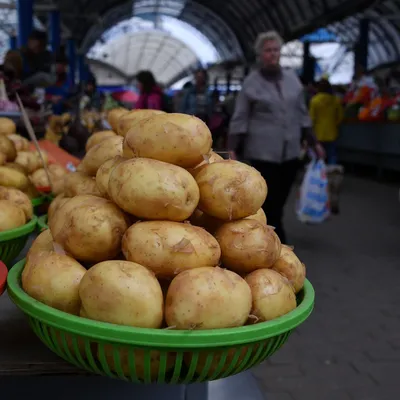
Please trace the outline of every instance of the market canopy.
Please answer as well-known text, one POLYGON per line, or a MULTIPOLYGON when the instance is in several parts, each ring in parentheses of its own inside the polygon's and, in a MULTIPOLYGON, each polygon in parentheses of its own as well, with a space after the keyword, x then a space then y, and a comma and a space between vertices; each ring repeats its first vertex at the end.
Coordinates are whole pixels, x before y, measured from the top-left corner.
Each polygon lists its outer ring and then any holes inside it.
MULTIPOLYGON (((252 54, 253 42, 258 33, 270 29, 278 30, 287 41, 298 38, 325 26, 349 46, 354 45, 358 35, 358 20, 364 16, 373 17, 371 32, 371 67, 378 62, 388 62, 400 57, 400 45, 399 41, 400 21, 389 17, 400 14, 400 7, 396 1, 354 0, 191 0, 138 0, 134 1, 118 0, 75 0, 73 9, 70 0, 55 0, 54 3, 60 7, 63 23, 77 36, 84 50, 89 50, 105 31, 119 22, 134 16, 149 16, 166 15, 173 16, 196 27, 209 38, 224 59, 250 58, 252 54)), ((47 0, 37 0, 37 3, 46 4, 47 0)))

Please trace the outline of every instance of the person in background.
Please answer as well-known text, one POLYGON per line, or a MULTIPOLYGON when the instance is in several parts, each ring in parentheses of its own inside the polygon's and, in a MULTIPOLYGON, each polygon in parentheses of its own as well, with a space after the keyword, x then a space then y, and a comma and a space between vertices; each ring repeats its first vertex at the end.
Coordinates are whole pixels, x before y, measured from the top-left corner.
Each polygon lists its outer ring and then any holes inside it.
POLYGON ((68 76, 67 72, 68 66, 68 60, 63 52, 61 50, 57 56, 55 68, 56 72, 56 80, 54 84, 46 88, 46 100, 52 104, 52 110, 54 115, 61 115, 68 111, 72 106, 72 105, 68 100, 71 95, 71 86, 68 80, 68 76))
POLYGON ((297 174, 301 144, 302 133, 309 146, 315 149, 318 156, 323 157, 324 153, 323 147, 318 143, 312 131, 312 125, 305 103, 303 87, 294 71, 281 68, 280 63, 281 49, 283 42, 279 34, 274 31, 259 34, 255 45, 255 49, 260 65, 246 77, 241 91, 238 96, 234 114, 230 123, 230 129, 228 141, 230 149, 236 151, 252 164, 264 177, 268 186, 268 195, 263 207, 268 219, 268 223, 276 228, 276 232, 283 243, 287 243, 286 236, 283 225, 283 217, 284 207, 297 174))
POLYGON ((136 77, 138 83, 138 87, 140 91, 140 95, 138 100, 136 104, 136 109, 146 109, 163 110, 163 92, 157 84, 153 74, 149 71, 140 71, 136 77))
POLYGON ((202 69, 198 69, 194 75, 195 81, 193 85, 184 91, 179 109, 179 112, 186 114, 193 115, 203 120, 207 124, 209 123, 214 109, 213 93, 210 93, 208 89, 208 75, 206 70, 202 69))
POLYGON ((311 99, 310 106, 310 114, 315 134, 317 139, 323 146, 325 150, 328 164, 333 165, 337 165, 336 142, 339 132, 339 126, 343 119, 344 113, 343 108, 339 99, 333 93, 332 87, 328 80, 322 78, 317 85, 317 94, 311 99))
POLYGON ((94 110, 100 111, 102 108, 102 99, 101 95, 97 90, 97 82, 95 77, 92 74, 87 81, 84 86, 84 92, 83 96, 81 100, 81 109, 94 110))
POLYGON ((4 83, 8 100, 14 103, 17 103, 16 94, 18 94, 24 107, 31 110, 36 111, 40 110, 40 105, 34 97, 29 87, 22 84, 21 79, 23 67, 23 63, 22 58, 19 52, 14 50, 11 50, 6 53, 3 64, 1 67, 0 78, 4 83))
POLYGON ((29 84, 38 87, 45 87, 53 84, 55 80, 55 76, 52 70, 53 66, 53 59, 51 53, 46 49, 47 45, 47 35, 45 31, 34 30, 29 37, 27 46, 20 50, 23 61, 23 68, 22 79, 25 84, 29 84))

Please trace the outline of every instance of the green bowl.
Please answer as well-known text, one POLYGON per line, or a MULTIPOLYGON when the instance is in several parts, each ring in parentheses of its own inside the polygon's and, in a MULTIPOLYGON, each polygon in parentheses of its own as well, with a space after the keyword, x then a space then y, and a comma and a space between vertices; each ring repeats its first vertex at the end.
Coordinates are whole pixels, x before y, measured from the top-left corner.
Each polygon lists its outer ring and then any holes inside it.
POLYGON ((41 231, 44 230, 48 229, 48 225, 47 224, 48 220, 48 216, 47 214, 38 218, 38 226, 41 231))
POLYGON ((44 204, 48 199, 46 195, 44 195, 39 197, 38 197, 31 200, 32 204, 34 208, 38 207, 44 204))
POLYGON ((94 321, 65 313, 40 303, 25 293, 21 287, 21 276, 25 261, 21 261, 12 268, 8 276, 8 293, 13 302, 25 313, 34 332, 47 347, 65 360, 78 367, 99 375, 140 383, 161 383, 184 384, 214 380, 228 377, 258 365, 277 351, 287 340, 292 330, 306 320, 312 311, 314 303, 314 291, 310 282, 306 280, 304 288, 298 296, 298 306, 294 311, 272 321, 244 327, 210 330, 176 331, 178 330, 135 328, 94 321))
POLYGON ((9 269, 11 263, 21 252, 24 248, 27 241, 31 233, 36 229, 37 223, 37 217, 34 215, 30 222, 22 226, 8 231, 0 232, 0 259, 9 269))

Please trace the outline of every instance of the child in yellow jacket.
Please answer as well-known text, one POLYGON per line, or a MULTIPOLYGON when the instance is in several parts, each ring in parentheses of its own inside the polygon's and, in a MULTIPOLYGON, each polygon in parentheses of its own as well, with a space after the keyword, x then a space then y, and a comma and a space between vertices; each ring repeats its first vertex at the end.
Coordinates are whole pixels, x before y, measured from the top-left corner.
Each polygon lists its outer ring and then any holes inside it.
POLYGON ((310 103, 310 114, 312 121, 314 131, 319 142, 324 146, 327 157, 327 164, 337 164, 336 143, 339 132, 339 126, 343 118, 344 111, 339 98, 334 95, 333 92, 332 87, 328 80, 322 79, 318 84, 318 92, 312 99, 310 103))

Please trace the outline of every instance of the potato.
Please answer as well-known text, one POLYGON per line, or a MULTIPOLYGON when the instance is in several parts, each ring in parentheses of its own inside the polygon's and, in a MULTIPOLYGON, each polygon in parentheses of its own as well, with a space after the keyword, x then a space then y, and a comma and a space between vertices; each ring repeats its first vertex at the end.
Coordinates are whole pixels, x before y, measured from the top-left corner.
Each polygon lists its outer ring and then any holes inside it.
POLYGON ((24 211, 19 207, 12 202, 8 200, 0 200, 0 232, 10 230, 22 226, 26 223, 26 219, 24 211))
POLYGON ((12 119, 0 117, 0 135, 6 135, 15 134, 16 132, 16 125, 12 119))
POLYGON ((88 195, 101 196, 101 195, 97 187, 95 178, 89 176, 84 173, 80 172, 74 172, 66 175, 64 179, 64 193, 66 197, 72 197, 80 195, 88 195))
POLYGON ((224 161, 224 159, 216 153, 212 151, 208 154, 203 156, 204 160, 200 164, 193 168, 188 168, 187 170, 195 177, 197 174, 205 165, 214 163, 222 161, 224 161))
POLYGON ((48 167, 51 177, 52 178, 56 179, 61 178, 63 179, 68 172, 67 171, 65 168, 58 164, 50 164, 48 167))
POLYGON ((257 170, 241 162, 230 160, 205 165, 200 172, 196 176, 196 181, 200 190, 200 200, 198 208, 202 211, 211 216, 228 221, 240 219, 253 215, 262 207, 267 195, 267 186, 265 180, 257 170))
POLYGON ((194 212, 199 200, 199 191, 196 182, 189 172, 179 167, 156 160, 135 158, 123 162, 115 167, 111 174, 109 184, 109 194, 113 201, 127 212, 140 218, 151 220, 161 220, 184 221, 194 212))
POLYGON ((306 274, 305 266, 298 258, 291 247, 284 245, 282 245, 281 253, 279 258, 273 265, 272 269, 286 277, 293 287, 296 294, 303 288, 306 274))
POLYGON ((14 162, 12 163, 7 163, 4 165, 8 168, 12 168, 10 169, 16 170, 24 174, 24 175, 28 175, 28 172, 25 167, 21 165, 14 162))
POLYGON ((37 300, 49 306, 74 315, 79 315, 81 303, 79 296, 79 285, 86 272, 85 268, 72 258, 66 255, 53 252, 43 252, 34 254, 30 256, 22 274, 22 287, 27 294, 37 300))
POLYGON ((210 152, 212 144, 212 137, 210 131, 205 123, 196 117, 183 114, 163 114, 150 117, 133 126, 126 135, 124 142, 124 156, 129 157, 144 157, 166 162, 185 168, 190 168, 195 167, 204 160, 202 157, 210 152))
POLYGON ((133 110, 125 114, 119 118, 118 123, 118 129, 117 131, 119 135, 125 137, 128 131, 135 125, 139 122, 148 118, 154 115, 165 114, 167 113, 159 110, 155 110, 137 109, 138 110, 133 110))
MULTIPOLYGON (((62 166, 56 164, 52 164, 48 166, 48 170, 51 182, 52 192, 57 195, 64 191, 64 178, 67 172, 62 166)), ((47 174, 44 168, 40 168, 33 173, 30 177, 30 179, 35 186, 40 188, 41 187, 46 187, 50 186, 50 182, 49 182, 47 174)))
POLYGON ((56 211, 66 203, 70 198, 64 196, 64 194, 60 194, 52 201, 48 209, 48 221, 50 221, 53 217, 56 211))
MULTIPOLYGON (((128 347, 120 346, 118 351, 120 358, 120 365, 125 376, 129 377, 131 376, 129 360, 129 355, 133 353, 136 376, 148 383, 157 381, 161 362, 161 354, 159 351, 153 350, 149 352, 149 356, 146 356, 145 350, 139 349, 132 350, 128 347), (150 376, 148 382, 145 373, 147 369, 146 365, 147 359, 150 367, 150 376)), ((115 364, 113 346, 105 345, 104 347, 104 351, 107 362, 111 369, 115 371, 115 364)), ((172 352, 167 354, 166 363, 166 373, 168 373, 175 365, 176 354, 172 352)))
POLYGON ((123 115, 128 113, 129 111, 123 108, 115 108, 117 109, 110 110, 107 117, 108 121, 111 126, 111 127, 114 132, 118 132, 118 121, 123 115))
POLYGON ((108 191, 108 186, 111 173, 115 167, 117 165, 127 160, 125 158, 118 156, 107 161, 103 164, 101 166, 98 170, 96 176, 96 183, 99 191, 104 198, 109 198, 108 191))
POLYGON ((29 140, 20 135, 16 134, 11 134, 7 136, 7 137, 13 142, 17 152, 24 151, 29 151, 30 147, 30 143, 29 140))
POLYGON ((122 244, 122 248, 124 255, 127 260, 135 262, 145 266, 154 272, 157 277, 166 278, 172 278, 176 275, 185 270, 207 266, 213 267, 218 264, 221 254, 219 246, 215 238, 210 234, 201 228, 176 222, 162 221, 149 221, 147 222, 139 222, 130 227, 126 232, 123 238, 122 244))
POLYGON ((31 182, 38 188, 51 186, 47 176, 46 171, 42 168, 41 168, 37 170, 31 175, 30 174, 30 178, 31 182))
MULTIPOLYGON (((29 259, 29 256, 34 254, 46 252, 48 253, 54 251, 54 243, 53 238, 49 229, 45 230, 39 234, 33 242, 28 252, 27 256, 29 259)), ((26 265, 25 268, 26 270, 26 265)))
POLYGON ((250 216, 245 218, 246 219, 248 219, 255 220, 264 224, 267 225, 267 218, 265 213, 263 209, 262 208, 258 210, 256 214, 250 216))
POLYGON ((48 155, 46 151, 42 150, 41 149, 40 153, 36 151, 36 152, 33 153, 37 159, 38 164, 38 168, 43 168, 43 163, 46 165, 48 165, 49 161, 48 155))
POLYGON ((33 213, 33 208, 32 203, 28 196, 20 190, 13 188, 4 187, 0 186, 0 200, 7 200, 11 202, 23 210, 27 221, 32 219, 33 213))
POLYGON ((27 173, 31 174, 41 167, 41 163, 36 153, 30 152, 19 152, 15 160, 15 163, 22 166, 24 168, 27 173))
POLYGON ((123 212, 114 204, 110 201, 96 196, 85 195, 72 198, 58 209, 50 220, 49 226, 55 242, 62 246, 63 249, 78 260, 85 262, 98 262, 112 259, 118 255, 121 249, 121 243, 123 235, 128 228, 128 221, 123 212))
POLYGON ((108 130, 104 131, 102 131, 96 132, 90 136, 86 143, 86 152, 87 152, 93 147, 100 143, 104 140, 108 138, 116 136, 116 133, 112 131, 108 130))
POLYGON ((0 152, 6 155, 7 161, 11 162, 15 160, 17 156, 17 152, 14 143, 6 136, 4 136, 0 135, 0 152))
POLYGON ((295 295, 292 287, 287 279, 272 269, 260 269, 248 275, 245 279, 251 290, 252 296, 252 306, 251 315, 257 318, 257 322, 262 322, 269 321, 284 315, 296 308, 297 304, 295 295))
POLYGON ((34 199, 38 197, 40 197, 41 194, 40 193, 33 184, 34 183, 30 182, 29 183, 27 187, 23 189, 23 191, 30 199, 34 199))
POLYGON ((3 153, 0 152, 0 165, 5 165, 7 161, 7 156, 3 153))
POLYGON ((227 223, 221 226, 216 232, 215 236, 220 246, 222 255, 221 260, 224 266, 240 274, 244 274, 249 273, 257 269, 272 267, 279 257, 281 250, 281 243, 273 228, 257 221, 244 219, 227 223))
POLYGON ((96 176, 97 171, 103 163, 117 156, 122 156, 122 148, 123 138, 116 136, 104 140, 97 145, 91 148, 85 156, 81 162, 80 166, 81 170, 91 176, 96 176))
POLYGON ((14 169, 4 166, 0 166, 0 186, 10 187, 14 187, 18 189, 22 190, 28 187, 29 181, 27 177, 22 173, 14 169))
MULTIPOLYGON (((190 218, 190 221, 193 225, 201 227, 208 231, 209 233, 214 234, 217 230, 219 228, 227 222, 208 215, 204 213, 197 208, 190 218)), ((267 224, 267 220, 264 212, 261 208, 256 214, 245 218, 246 219, 250 219, 258 221, 262 223, 267 224)))
POLYGON ((143 266, 127 261, 119 261, 113 260, 97 264, 88 271, 81 283, 79 293, 82 303, 82 313, 86 318, 120 325, 147 328, 160 328, 163 320, 163 298, 161 288, 153 273, 143 266))
POLYGON ((216 267, 203 267, 184 271, 174 278, 168 290, 165 307, 165 316, 168 326, 181 330, 198 329, 217 329, 243 326, 247 321, 250 311, 252 302, 250 289, 243 278, 233 272, 216 267))

